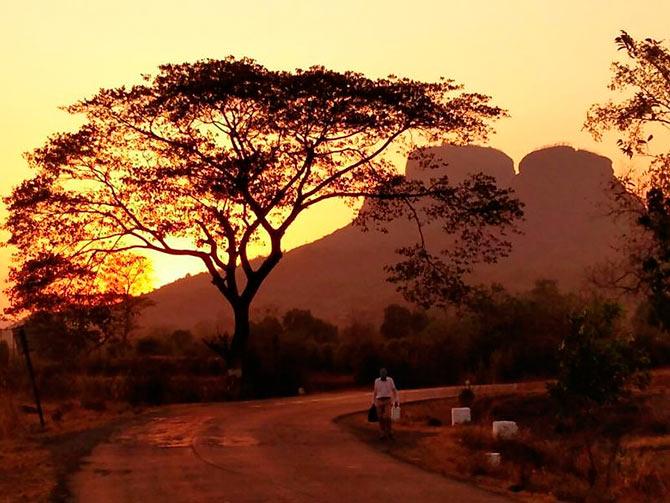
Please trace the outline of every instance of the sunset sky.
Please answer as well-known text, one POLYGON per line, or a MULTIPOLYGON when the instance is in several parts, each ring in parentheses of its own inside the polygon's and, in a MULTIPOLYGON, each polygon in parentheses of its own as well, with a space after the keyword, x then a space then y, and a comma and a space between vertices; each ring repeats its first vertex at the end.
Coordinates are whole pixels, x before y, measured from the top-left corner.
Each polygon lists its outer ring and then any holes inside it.
MULTIPOLYGON (((13 2, 3 0, 0 24, 2 71, 0 82, 0 192, 4 195, 29 173, 21 154, 41 144, 50 133, 77 127, 77 120, 57 108, 93 94, 100 88, 136 82, 142 73, 152 73, 159 64, 229 56, 248 56, 273 69, 291 69, 319 64, 338 70, 357 70, 375 78, 393 74, 424 80, 436 80, 441 76, 452 78, 471 89, 493 96, 495 103, 508 109, 512 117, 499 123, 490 144, 506 152, 518 163, 526 153, 546 145, 564 142, 610 156, 619 172, 629 168, 629 162, 617 153, 613 139, 598 145, 581 128, 588 105, 606 98, 610 62, 618 56, 613 39, 622 28, 636 37, 670 38, 670 1, 643 2, 594 0, 532 1, 367 0, 309 1, 269 0, 227 1, 117 0, 113 2, 36 0, 13 2)), ((287 238, 287 248, 311 241, 348 223, 352 212, 337 203, 306 215, 287 238)), ((155 284, 163 284, 200 268, 199 262, 164 257, 155 261, 155 284)), ((5 277, 9 258, 9 249, 0 250, 0 276, 5 277)))

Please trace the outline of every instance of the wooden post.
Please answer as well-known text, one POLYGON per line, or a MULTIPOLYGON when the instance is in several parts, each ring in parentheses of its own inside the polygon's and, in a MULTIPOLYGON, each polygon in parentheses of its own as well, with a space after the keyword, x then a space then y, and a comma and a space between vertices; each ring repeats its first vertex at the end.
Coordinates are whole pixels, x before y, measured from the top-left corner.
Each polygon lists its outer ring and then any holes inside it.
POLYGON ((27 339, 25 331, 23 327, 21 327, 14 333, 16 334, 22 349, 25 359, 27 368, 33 391, 35 402, 39 417, 41 428, 44 429, 45 425, 42 407, 38 389, 36 382, 27 339))

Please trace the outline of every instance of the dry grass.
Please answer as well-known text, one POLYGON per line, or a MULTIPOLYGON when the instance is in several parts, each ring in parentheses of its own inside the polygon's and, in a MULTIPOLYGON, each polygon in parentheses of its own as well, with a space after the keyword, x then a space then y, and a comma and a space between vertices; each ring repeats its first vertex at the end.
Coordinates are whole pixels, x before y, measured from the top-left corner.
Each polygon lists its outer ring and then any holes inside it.
POLYGON ((50 458, 50 453, 39 441, 32 437, 31 432, 37 432, 39 426, 35 418, 27 418, 20 412, 17 397, 7 392, 3 392, 0 396, 0 501, 6 502, 15 501, 45 501, 55 486, 54 466, 50 458))
POLYGON ((0 441, 13 436, 21 429, 21 423, 19 419, 19 414, 15 399, 13 395, 7 392, 0 391, 0 441))
POLYGON ((46 429, 42 431, 36 414, 23 412, 20 406, 32 404, 28 398, 4 392, 0 397, 0 502, 37 502, 55 500, 60 501, 65 493, 64 482, 67 471, 76 466, 81 458, 104 436, 108 425, 134 417, 140 409, 131 409, 127 405, 101 402, 103 407, 85 407, 86 403, 73 402, 55 403, 47 402, 44 406, 46 429), (96 431, 100 434, 90 434, 96 431))

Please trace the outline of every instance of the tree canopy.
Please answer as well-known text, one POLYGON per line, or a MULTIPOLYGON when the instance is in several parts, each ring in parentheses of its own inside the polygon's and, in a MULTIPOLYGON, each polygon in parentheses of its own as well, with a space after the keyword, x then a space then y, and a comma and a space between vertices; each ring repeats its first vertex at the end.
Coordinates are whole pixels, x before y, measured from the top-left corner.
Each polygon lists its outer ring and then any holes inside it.
POLYGON ((619 190, 617 198, 622 212, 633 211, 640 227, 645 233, 639 238, 628 236, 625 243, 630 264, 614 274, 615 282, 626 291, 645 291, 652 307, 651 319, 666 328, 670 327, 668 312, 670 304, 670 152, 667 148, 670 128, 670 50, 663 42, 649 38, 637 40, 623 31, 615 40, 619 50, 624 52, 625 58, 612 64, 612 77, 609 88, 622 98, 595 105, 588 112, 585 128, 600 140, 605 132, 614 131, 620 136, 616 142, 626 155, 649 159, 649 165, 637 181, 624 176, 626 191, 619 190))
POLYGON ((425 218, 440 218, 470 229, 469 242, 482 242, 474 227, 489 224, 508 225, 521 211, 508 191, 497 189, 490 178, 480 177, 452 186, 444 176, 427 183, 406 180, 397 172, 388 154, 392 147, 403 154, 420 144, 449 142, 464 143, 486 139, 491 121, 505 115, 486 95, 466 93, 449 79, 430 84, 393 76, 375 80, 353 72, 334 72, 319 66, 293 72, 270 70, 250 59, 229 59, 162 65, 156 76, 146 76, 141 84, 102 91, 65 109, 72 114, 83 116, 85 122, 77 131, 55 134, 41 147, 26 156, 35 176, 21 183, 6 200, 10 215, 6 226, 19 253, 11 277, 19 286, 28 268, 44 284, 54 280, 53 263, 89 274, 92 264, 103 263, 115 253, 147 250, 201 260, 219 291, 233 308, 236 323, 230 354, 242 353, 249 334, 249 306, 264 280, 282 258, 282 237, 302 212, 328 199, 339 198, 354 204, 364 196, 383 203, 385 213, 367 215, 375 221, 402 215, 416 217, 415 202, 431 199, 425 218), (267 255, 252 263, 253 253, 263 244, 267 255))
MULTIPOLYGON (((608 88, 623 98, 618 101, 610 100, 604 103, 593 105, 588 112, 585 127, 595 138, 600 140, 606 131, 615 131, 619 136, 617 143, 623 152, 629 156, 638 155, 650 155, 653 159, 648 173, 654 177, 653 184, 668 183, 667 171, 670 164, 670 152, 662 151, 652 152, 654 133, 666 131, 670 125, 670 52, 663 42, 649 38, 637 40, 623 30, 615 40, 619 50, 624 52, 626 60, 612 62, 612 77, 608 88)), ((662 146, 666 144, 661 137, 662 146)))

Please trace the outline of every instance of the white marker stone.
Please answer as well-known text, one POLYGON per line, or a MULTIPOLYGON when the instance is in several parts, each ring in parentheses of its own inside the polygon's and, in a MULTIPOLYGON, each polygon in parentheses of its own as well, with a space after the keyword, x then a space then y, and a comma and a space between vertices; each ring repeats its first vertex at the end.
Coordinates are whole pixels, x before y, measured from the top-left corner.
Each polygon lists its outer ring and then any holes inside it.
POLYGON ((518 433, 519 429, 515 421, 494 421, 492 424, 492 433, 494 438, 499 439, 509 439, 515 437, 518 433))
POLYGON ((451 416, 452 426, 460 424, 469 423, 471 422, 471 411, 469 407, 462 407, 458 408, 451 408, 451 416))
POLYGON ((489 452, 485 454, 485 456, 488 464, 491 466, 495 467, 500 465, 501 463, 501 454, 497 452, 489 452))

